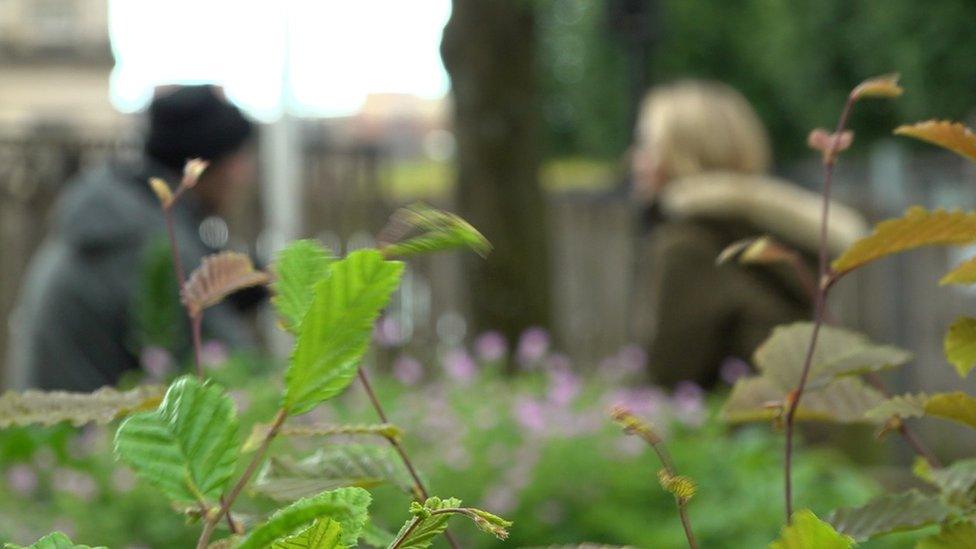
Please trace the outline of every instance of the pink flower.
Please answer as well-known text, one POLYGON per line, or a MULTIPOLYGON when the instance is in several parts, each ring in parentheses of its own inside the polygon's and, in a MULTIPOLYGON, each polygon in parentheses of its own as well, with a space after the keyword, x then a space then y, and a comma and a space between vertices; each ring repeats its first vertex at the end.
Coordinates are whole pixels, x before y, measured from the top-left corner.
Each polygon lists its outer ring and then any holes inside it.
POLYGON ((582 384, 578 376, 571 371, 568 367, 561 367, 550 371, 549 376, 550 381, 548 391, 548 397, 549 401, 558 406, 565 406, 569 404, 578 396, 581 391, 582 384))
POLYGON ((647 355, 645 350, 641 347, 637 345, 629 345, 622 348, 617 355, 617 360, 619 368, 624 372, 629 373, 639 373, 645 370, 647 365, 647 355))
POLYGON ((548 333, 545 329, 538 327, 532 327, 525 330, 520 337, 517 353, 519 362, 524 366, 528 366, 542 359, 549 350, 550 342, 550 338, 548 333))
POLYGON ((467 383, 473 380, 477 372, 477 365, 467 351, 461 348, 457 348, 449 351, 445 354, 443 361, 443 365, 446 372, 450 377, 463 383, 467 383))
POLYGON ((751 374, 751 368, 747 362, 735 357, 727 357, 722 363, 720 367, 720 376, 727 384, 732 385, 740 378, 751 374))
POLYGON ((522 427, 530 431, 541 432, 545 430, 546 424, 544 406, 539 401, 529 398, 523 397, 519 397, 515 405, 515 418, 522 427))
POLYGON ((704 396, 704 392, 702 388, 693 382, 689 381, 684 381, 677 385, 672 395, 672 403, 675 409, 676 418, 684 424, 692 426, 700 426, 704 421, 705 417, 704 396))
POLYGON ((142 350, 140 361, 143 368, 153 380, 159 380, 163 379, 169 375, 173 370, 173 359, 169 352, 161 347, 155 346, 148 346, 142 350))
POLYGON ((211 368, 217 368, 224 365, 228 359, 228 352, 226 346, 221 342, 214 340, 206 341, 202 346, 200 359, 203 366, 211 368))
POLYGON ((91 501, 96 494, 97 490, 97 486, 91 476, 74 470, 64 468, 60 468, 55 470, 52 476, 52 485, 58 490, 74 496, 84 501, 91 501))
POLYGON ((667 396, 659 387, 641 387, 632 389, 625 388, 616 390, 603 397, 604 409, 608 409, 614 406, 624 407, 639 416, 652 417, 661 413, 667 403, 667 396))
POLYGON ((392 316, 387 315, 380 318, 375 326, 373 337, 377 344, 382 347, 391 347, 403 344, 406 338, 403 328, 398 320, 392 316))
POLYGON ((38 483, 38 478, 36 473, 33 468, 26 464, 20 463, 11 466, 6 473, 6 478, 7 484, 11 490, 22 496, 30 496, 35 490, 38 483))
POLYGON ((488 331, 477 337, 474 343, 475 353, 480 360, 487 362, 495 362, 504 358, 508 352, 508 343, 503 334, 497 331, 488 331))
POLYGON ((423 376, 423 367, 419 361, 412 357, 404 354, 399 356, 395 361, 392 367, 394 377, 405 385, 410 386, 415 385, 420 381, 423 376))

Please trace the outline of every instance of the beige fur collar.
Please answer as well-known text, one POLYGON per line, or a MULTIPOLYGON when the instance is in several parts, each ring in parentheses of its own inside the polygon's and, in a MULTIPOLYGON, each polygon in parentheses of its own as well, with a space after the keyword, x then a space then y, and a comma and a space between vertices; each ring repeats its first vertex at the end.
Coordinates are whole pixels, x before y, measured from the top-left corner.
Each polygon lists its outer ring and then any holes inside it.
MULTIPOLYGON (((670 216, 746 220, 763 231, 811 251, 818 249, 821 211, 821 196, 783 180, 766 176, 753 176, 729 173, 710 173, 673 181, 665 186, 659 198, 663 211, 670 216)), ((828 229, 828 248, 832 255, 837 255, 866 233, 867 227, 863 216, 856 211, 836 202, 831 202, 828 229)))

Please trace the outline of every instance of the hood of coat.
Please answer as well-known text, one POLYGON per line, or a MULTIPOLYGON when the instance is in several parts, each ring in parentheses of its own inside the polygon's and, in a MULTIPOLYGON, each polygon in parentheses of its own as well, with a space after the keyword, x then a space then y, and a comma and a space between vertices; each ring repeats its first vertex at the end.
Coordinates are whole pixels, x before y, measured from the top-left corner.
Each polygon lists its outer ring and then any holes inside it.
MULTIPOLYGON (((761 233, 768 234, 809 253, 814 253, 819 247, 822 200, 821 196, 789 182, 775 177, 724 173, 710 173, 673 181, 663 188, 658 199, 663 214, 671 219, 700 218, 722 221, 735 221, 748 223, 761 233)), ((833 200, 830 205, 827 241, 831 255, 838 255, 858 239, 866 235, 868 227, 863 216, 855 210, 833 200)))
MULTIPOLYGON (((110 249, 128 242, 139 243, 149 234, 161 232, 165 226, 158 201, 149 188, 148 177, 161 177, 170 182, 177 181, 180 175, 152 162, 146 160, 129 164, 107 164, 84 173, 70 184, 60 199, 56 208, 54 229, 60 238, 72 248, 85 252, 93 252, 103 249, 110 249)), ((173 210, 178 224, 190 223, 193 228, 192 219, 199 215, 192 196, 187 194, 173 210)))

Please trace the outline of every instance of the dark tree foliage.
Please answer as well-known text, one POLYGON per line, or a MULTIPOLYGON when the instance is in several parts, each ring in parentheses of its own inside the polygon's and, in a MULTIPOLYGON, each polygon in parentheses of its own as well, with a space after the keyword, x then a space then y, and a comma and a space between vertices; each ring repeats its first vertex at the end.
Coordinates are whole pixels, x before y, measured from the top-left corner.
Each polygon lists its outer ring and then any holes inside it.
MULTIPOLYGON (((868 74, 900 71, 903 85, 913 91, 898 102, 868 105, 850 122, 855 133, 864 138, 883 136, 900 121, 921 118, 966 118, 976 102, 976 70, 969 61, 976 56, 976 35, 971 28, 976 16, 976 2, 961 0, 930 0, 921 5, 915 0, 742 0, 734 2, 690 2, 682 0, 653 0, 659 4, 658 36, 646 61, 653 83, 688 77, 720 79, 741 90, 753 102, 771 132, 778 159, 783 160, 805 152, 804 137, 811 127, 826 126, 847 92, 848 83, 868 74)), ((610 31, 604 3, 581 0, 546 0, 535 3, 539 13, 544 125, 550 156, 577 155, 616 158, 630 142, 627 49, 610 31)))

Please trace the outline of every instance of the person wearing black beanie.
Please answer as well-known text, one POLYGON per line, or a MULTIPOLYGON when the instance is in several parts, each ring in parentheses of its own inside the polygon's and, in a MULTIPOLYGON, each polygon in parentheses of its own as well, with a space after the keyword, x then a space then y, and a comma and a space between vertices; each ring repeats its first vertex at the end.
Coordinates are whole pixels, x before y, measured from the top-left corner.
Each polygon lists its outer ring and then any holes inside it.
MULTIPOLYGON (((255 127, 227 98, 219 87, 208 85, 159 87, 148 109, 143 156, 135 163, 112 162, 78 176, 58 199, 52 229, 31 262, 16 312, 12 316, 8 387, 89 391, 117 383, 124 373, 154 366, 146 353, 158 357, 160 349, 150 346, 163 344, 173 355, 173 365, 188 364, 193 353, 183 315, 177 315, 163 342, 139 323, 144 314, 148 262, 169 258, 164 219, 157 199, 147 184, 155 176, 176 185, 186 160, 200 158, 210 162, 196 185, 171 209, 182 263, 191 271, 205 255, 216 252, 215 242, 203 242, 204 220, 223 214, 238 195, 256 179, 255 127)), ((251 347, 256 339, 244 316, 244 304, 254 305, 254 299, 233 298, 208 310, 203 323, 203 338, 236 349, 251 347)), ((179 311, 178 295, 174 289, 170 310, 179 311)))
POLYGON ((148 110, 148 129, 145 141, 145 151, 148 156, 175 170, 180 170, 188 159, 200 158, 215 162, 236 151, 253 135, 253 124, 242 114, 238 108, 226 100, 221 89, 212 85, 191 85, 159 88, 148 110))

